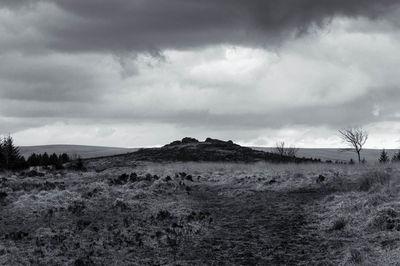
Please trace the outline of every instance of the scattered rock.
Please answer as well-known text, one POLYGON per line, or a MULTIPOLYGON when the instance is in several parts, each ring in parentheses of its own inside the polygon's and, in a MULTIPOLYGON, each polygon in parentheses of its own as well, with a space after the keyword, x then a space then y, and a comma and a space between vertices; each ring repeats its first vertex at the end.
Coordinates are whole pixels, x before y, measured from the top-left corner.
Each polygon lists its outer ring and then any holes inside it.
POLYGON ((184 172, 180 172, 182 173, 179 173, 179 175, 182 179, 188 175, 184 172))

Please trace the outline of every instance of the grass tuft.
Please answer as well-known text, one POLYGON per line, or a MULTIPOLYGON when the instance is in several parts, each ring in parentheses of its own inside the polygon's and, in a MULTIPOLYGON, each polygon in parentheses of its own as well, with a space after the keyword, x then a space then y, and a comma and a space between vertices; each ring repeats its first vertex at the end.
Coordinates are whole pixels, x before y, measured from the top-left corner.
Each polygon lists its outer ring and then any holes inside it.
POLYGON ((340 231, 338 230, 342 230, 346 227, 347 223, 347 220, 343 217, 339 217, 341 218, 338 218, 334 221, 331 229, 333 230, 340 231))
POLYGON ((384 185, 389 183, 391 179, 391 175, 389 173, 380 171, 372 171, 374 172, 367 173, 359 179, 359 190, 362 191, 370 191, 374 186, 378 185, 384 185))
POLYGON ((359 265, 363 263, 364 262, 364 258, 363 254, 360 250, 353 248, 351 248, 348 252, 346 257, 345 260, 345 265, 359 265))

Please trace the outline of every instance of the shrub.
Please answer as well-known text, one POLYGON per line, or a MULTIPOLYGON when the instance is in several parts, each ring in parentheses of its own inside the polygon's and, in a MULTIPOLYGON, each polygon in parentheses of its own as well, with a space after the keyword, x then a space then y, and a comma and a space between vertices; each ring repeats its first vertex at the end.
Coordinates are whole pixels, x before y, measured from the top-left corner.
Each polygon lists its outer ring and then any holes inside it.
POLYGON ((78 171, 86 171, 86 169, 84 165, 83 159, 80 157, 78 157, 78 158, 71 166, 72 169, 78 171))
POLYGON ((359 181, 359 190, 362 191, 369 191, 375 184, 382 185, 389 183, 391 177, 388 173, 376 171, 367 174, 362 177, 359 181))
POLYGON ((397 230, 400 231, 400 216, 398 212, 392 208, 388 207, 387 207, 378 211, 374 216, 371 221, 369 225, 372 228, 377 229, 383 231, 397 230))

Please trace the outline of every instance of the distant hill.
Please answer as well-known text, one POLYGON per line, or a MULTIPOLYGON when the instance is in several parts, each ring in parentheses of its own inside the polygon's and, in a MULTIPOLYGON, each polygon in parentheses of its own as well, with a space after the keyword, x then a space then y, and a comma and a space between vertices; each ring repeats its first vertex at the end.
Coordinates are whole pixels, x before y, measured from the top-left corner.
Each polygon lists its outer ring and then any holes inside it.
POLYGON ((57 154, 66 153, 71 156, 75 155, 84 158, 89 158, 105 156, 111 156, 115 155, 129 153, 135 151, 139 149, 133 148, 126 148, 110 147, 96 146, 74 145, 44 145, 40 146, 24 146, 20 147, 20 151, 23 156, 27 158, 33 153, 42 153, 46 152, 49 154, 55 153, 57 154))
MULTIPOLYGON (((358 156, 353 152, 343 152, 338 149, 324 148, 300 148, 297 157, 306 157, 319 158, 323 161, 329 160, 336 161, 334 160, 344 161, 348 162, 351 158, 356 161, 358 156)), ((369 162, 377 162, 379 157, 382 150, 378 149, 366 149, 361 152, 362 159, 363 157, 369 162)), ((273 152, 275 148, 255 147, 251 148, 255 149, 268 152, 273 152)), ((390 159, 394 153, 398 151, 398 149, 390 149, 385 151, 387 151, 390 159)))

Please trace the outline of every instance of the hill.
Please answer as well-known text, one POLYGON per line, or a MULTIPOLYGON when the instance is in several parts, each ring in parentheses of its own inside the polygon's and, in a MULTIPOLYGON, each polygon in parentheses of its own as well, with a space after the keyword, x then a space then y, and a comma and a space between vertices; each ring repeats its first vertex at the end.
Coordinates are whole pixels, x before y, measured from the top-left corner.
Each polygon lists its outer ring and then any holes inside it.
POLYGON ((223 141, 221 140, 208 138, 202 142, 192 138, 185 138, 181 140, 175 141, 160 148, 144 148, 130 154, 126 155, 128 160, 147 161, 163 162, 166 161, 197 161, 220 162, 254 162, 258 161, 281 162, 309 162, 313 161, 312 159, 302 158, 294 158, 263 151, 257 150, 247 147, 243 147, 230 141, 223 141))
POLYGON ((105 156, 110 156, 119 154, 123 154, 133 152, 137 150, 136 148, 127 148, 111 147, 97 146, 75 145, 43 145, 39 146, 24 146, 20 147, 20 151, 23 156, 27 158, 33 153, 42 153, 46 152, 49 154, 55 153, 57 154, 66 153, 71 156, 79 156, 83 158, 89 158, 105 156))

